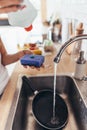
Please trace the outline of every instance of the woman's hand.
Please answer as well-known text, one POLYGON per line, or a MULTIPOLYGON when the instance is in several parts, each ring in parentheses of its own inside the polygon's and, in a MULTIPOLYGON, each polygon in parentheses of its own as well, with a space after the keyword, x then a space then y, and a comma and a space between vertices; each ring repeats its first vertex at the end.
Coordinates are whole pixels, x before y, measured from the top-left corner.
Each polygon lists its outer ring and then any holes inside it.
POLYGON ((29 50, 21 50, 23 51, 19 51, 18 54, 18 59, 19 59, 23 56, 27 54, 31 54, 33 53, 29 50))
MULTIPOLYGON (((19 59, 23 56, 27 54, 34 54, 29 50, 23 50, 19 52, 19 59)), ((44 65, 43 65, 40 67, 31 66, 23 65, 24 68, 26 68, 30 67, 32 69, 37 69, 39 72, 40 68, 44 68, 44 65)))
POLYGON ((36 70, 40 71, 41 68, 44 68, 44 65, 43 65, 40 67, 31 66, 27 66, 23 65, 25 67, 23 68, 28 68, 28 67, 32 69, 36 69, 36 70))
POLYGON ((24 5, 20 5, 20 3, 24 0, 0 0, 0 13, 4 13, 13 12, 17 12, 15 11, 20 10, 24 8, 26 6, 24 5))

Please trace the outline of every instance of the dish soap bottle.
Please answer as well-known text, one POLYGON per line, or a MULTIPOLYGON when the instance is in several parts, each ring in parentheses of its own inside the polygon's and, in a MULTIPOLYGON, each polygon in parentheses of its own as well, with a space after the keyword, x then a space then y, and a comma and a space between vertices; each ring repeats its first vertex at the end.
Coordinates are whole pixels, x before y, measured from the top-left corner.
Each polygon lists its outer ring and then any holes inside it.
POLYGON ((23 27, 26 31, 30 31, 32 28, 32 24, 34 20, 37 15, 37 11, 30 1, 28 0, 24 0, 21 4, 25 5, 25 8, 21 9, 23 10, 19 10, 16 12, 12 12, 8 13, 8 20, 10 25, 15 26, 23 27))
POLYGON ((80 51, 80 55, 76 62, 75 72, 74 77, 77 79, 82 80, 83 77, 86 73, 86 61, 84 57, 84 51, 80 51))

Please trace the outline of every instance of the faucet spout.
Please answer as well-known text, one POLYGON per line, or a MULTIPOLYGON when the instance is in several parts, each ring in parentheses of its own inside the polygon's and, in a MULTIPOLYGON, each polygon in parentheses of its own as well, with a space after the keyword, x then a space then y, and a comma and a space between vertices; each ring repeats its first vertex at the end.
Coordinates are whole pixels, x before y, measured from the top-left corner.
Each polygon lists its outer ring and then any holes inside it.
POLYGON ((81 34, 83 35, 76 36, 71 38, 62 45, 58 53, 54 59, 55 64, 56 63, 60 63, 59 62, 61 58, 61 56, 65 49, 71 44, 75 42, 80 40, 87 39, 87 34, 81 34))

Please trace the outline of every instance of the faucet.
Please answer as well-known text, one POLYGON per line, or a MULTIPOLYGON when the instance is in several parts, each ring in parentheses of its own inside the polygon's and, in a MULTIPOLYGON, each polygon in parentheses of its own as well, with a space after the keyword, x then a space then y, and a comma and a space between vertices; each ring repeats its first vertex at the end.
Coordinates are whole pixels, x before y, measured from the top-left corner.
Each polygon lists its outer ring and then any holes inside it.
POLYGON ((56 63, 60 63, 59 62, 61 58, 61 56, 65 49, 71 44, 75 42, 80 40, 87 39, 87 34, 80 34, 82 35, 75 36, 71 38, 62 45, 58 53, 54 59, 55 64, 56 63))

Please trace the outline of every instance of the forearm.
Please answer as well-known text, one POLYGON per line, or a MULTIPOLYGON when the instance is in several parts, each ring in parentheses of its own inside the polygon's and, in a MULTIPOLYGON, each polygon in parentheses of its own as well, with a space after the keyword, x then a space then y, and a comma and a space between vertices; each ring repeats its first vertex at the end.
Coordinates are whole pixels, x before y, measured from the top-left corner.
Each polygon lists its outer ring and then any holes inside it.
POLYGON ((8 65, 17 61, 23 56, 25 55, 25 52, 23 51, 19 51, 21 52, 18 52, 14 54, 7 54, 3 56, 2 57, 2 64, 4 65, 8 65))

